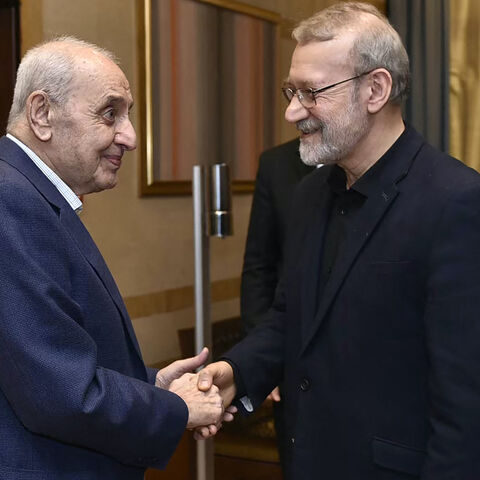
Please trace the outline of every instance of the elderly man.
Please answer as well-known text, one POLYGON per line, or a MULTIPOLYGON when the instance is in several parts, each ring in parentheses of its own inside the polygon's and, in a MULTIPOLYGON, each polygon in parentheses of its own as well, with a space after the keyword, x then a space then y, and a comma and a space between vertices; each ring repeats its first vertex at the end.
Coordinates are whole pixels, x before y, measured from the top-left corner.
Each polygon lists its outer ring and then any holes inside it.
MULTIPOLYGON (((226 403, 235 397, 248 411, 260 404, 273 387, 283 380, 286 428, 290 440, 286 476, 290 479, 387 480, 417 478, 425 480, 470 480, 480 478, 480 224, 480 175, 427 144, 414 129, 403 124, 400 103, 407 89, 408 59, 397 33, 374 7, 360 3, 339 3, 300 23, 293 33, 297 43, 283 90, 288 102, 285 117, 301 131, 301 156, 306 164, 327 164, 306 177, 296 190, 292 210, 296 213, 289 227, 284 275, 269 321, 226 354, 225 360, 208 366, 199 377, 199 388, 208 388, 212 380, 220 387, 226 403)), ((199 428, 197 435, 209 433, 199 428)))
POLYGON ((159 372, 145 367, 129 317, 114 281, 100 253, 76 214, 83 205, 77 196, 114 187, 124 152, 136 148, 136 136, 129 117, 132 100, 129 84, 110 53, 90 44, 71 38, 62 38, 36 47, 26 54, 19 68, 7 136, 0 139, 0 432, 0 478, 10 479, 141 480, 146 466, 165 467, 185 428, 218 423, 223 415, 223 405, 217 389, 199 393, 193 373, 173 380, 206 361, 206 351, 194 358, 175 363, 159 372))

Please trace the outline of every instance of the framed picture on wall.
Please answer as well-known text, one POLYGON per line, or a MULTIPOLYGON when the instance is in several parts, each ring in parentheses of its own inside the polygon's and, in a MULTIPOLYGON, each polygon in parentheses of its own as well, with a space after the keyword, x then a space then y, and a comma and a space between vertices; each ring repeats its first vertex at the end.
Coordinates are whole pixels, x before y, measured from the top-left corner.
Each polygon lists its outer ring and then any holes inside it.
POLYGON ((182 195, 191 193, 192 166, 196 164, 226 163, 230 165, 234 193, 252 191, 259 153, 277 143, 275 122, 279 80, 278 65, 278 46, 280 15, 230 0, 141 0, 139 6, 140 117, 141 195, 182 195))

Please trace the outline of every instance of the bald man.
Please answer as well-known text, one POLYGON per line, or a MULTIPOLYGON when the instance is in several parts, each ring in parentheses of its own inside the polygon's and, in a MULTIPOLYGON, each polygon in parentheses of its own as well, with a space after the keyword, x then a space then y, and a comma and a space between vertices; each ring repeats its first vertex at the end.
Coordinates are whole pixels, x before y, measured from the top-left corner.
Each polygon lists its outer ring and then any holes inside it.
POLYGON ((29 480, 84 479, 142 480, 146 466, 164 468, 185 429, 208 424, 214 432, 225 411, 217 389, 199 393, 193 374, 181 375, 205 362, 207 352, 157 371, 145 366, 125 305, 104 260, 78 216, 82 206, 79 196, 115 187, 124 153, 136 148, 136 135, 129 116, 133 101, 128 81, 110 53, 94 45, 67 36, 41 45, 27 52, 19 68, 6 137, 0 138, 0 478, 29 480))

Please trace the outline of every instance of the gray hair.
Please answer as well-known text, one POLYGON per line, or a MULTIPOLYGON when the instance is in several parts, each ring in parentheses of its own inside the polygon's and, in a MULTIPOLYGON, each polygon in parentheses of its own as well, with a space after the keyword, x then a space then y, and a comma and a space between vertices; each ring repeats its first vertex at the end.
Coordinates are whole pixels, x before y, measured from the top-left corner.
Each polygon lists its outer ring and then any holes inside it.
POLYGON ((31 93, 38 90, 46 93, 50 102, 59 107, 64 106, 69 97, 74 76, 75 55, 65 47, 73 47, 79 49, 88 49, 109 59, 118 65, 118 62, 114 54, 96 45, 71 36, 61 36, 38 45, 29 50, 23 58, 18 68, 13 100, 7 124, 7 133, 11 130, 20 118, 25 108, 27 99, 31 93))
POLYGON ((392 77, 392 90, 389 100, 394 103, 399 103, 407 97, 410 77, 408 56, 399 35, 380 11, 372 5, 359 2, 343 2, 324 9, 298 24, 292 33, 292 37, 301 45, 317 41, 328 41, 347 31, 357 32, 350 54, 354 69, 354 73, 358 75, 379 68, 384 68, 389 71, 392 77))

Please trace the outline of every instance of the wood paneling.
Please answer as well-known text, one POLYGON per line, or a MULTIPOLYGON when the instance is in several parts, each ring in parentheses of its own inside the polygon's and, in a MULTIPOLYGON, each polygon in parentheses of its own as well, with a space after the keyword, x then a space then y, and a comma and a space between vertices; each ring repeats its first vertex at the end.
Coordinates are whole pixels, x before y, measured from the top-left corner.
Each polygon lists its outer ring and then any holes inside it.
MULTIPOLYGON (((215 471, 215 478, 219 480, 282 480, 282 472, 279 462, 274 462, 251 460, 244 458, 216 454, 214 459, 215 471)), ((147 470, 144 480, 195 480, 196 476, 196 458, 195 443, 191 432, 186 432, 182 438, 176 451, 169 463, 166 469, 162 471, 154 469, 147 470)))
MULTIPOLYGON (((168 464, 165 470, 148 469, 145 475, 145 480, 194 480, 196 477, 196 449, 195 440, 193 439, 192 432, 186 430, 174 454, 168 464)), ((223 477, 218 477, 216 478, 220 479, 223 477)))
MULTIPOLYGON (((136 296, 126 297, 124 300, 128 311, 132 319, 137 318, 146 317, 151 315, 171 312, 190 308, 194 306, 194 286, 187 286, 136 296)), ((232 278, 212 282, 211 287, 211 294, 212 302, 216 302, 238 298, 240 294, 240 278, 232 278)))

